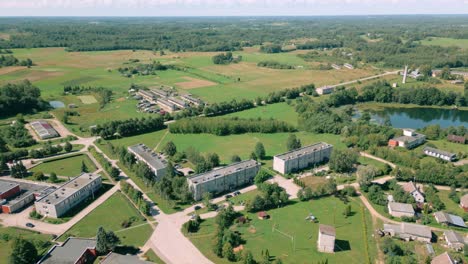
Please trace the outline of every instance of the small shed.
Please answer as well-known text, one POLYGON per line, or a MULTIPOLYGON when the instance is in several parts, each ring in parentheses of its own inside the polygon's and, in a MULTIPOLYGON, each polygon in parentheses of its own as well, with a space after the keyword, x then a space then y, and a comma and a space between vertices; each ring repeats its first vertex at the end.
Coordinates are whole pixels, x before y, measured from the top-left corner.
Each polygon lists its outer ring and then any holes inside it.
POLYGON ((260 211, 262 212, 258 212, 258 214, 257 214, 259 219, 262 220, 268 219, 271 217, 264 211, 260 211))

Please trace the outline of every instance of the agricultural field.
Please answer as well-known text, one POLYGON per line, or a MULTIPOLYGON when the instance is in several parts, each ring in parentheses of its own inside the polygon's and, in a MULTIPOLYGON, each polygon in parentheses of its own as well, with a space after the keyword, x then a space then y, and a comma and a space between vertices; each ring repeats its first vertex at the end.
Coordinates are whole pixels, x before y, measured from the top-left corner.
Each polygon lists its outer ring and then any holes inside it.
POLYGON ((421 44, 426 45, 435 45, 445 47, 449 47, 454 46, 459 47, 463 49, 468 49, 468 39, 461 39, 447 38, 435 37, 431 37, 425 39, 421 41, 421 44))
POLYGON ((14 239, 20 237, 29 240, 35 244, 40 246, 38 250, 39 255, 43 254, 53 245, 49 242, 52 238, 51 236, 19 228, 7 227, 0 226, 0 264, 7 264, 9 256, 11 253, 11 245, 14 239))
POLYGON ((32 172, 42 172, 45 174, 49 174, 54 171, 58 176, 63 176, 74 177, 80 175, 82 171, 81 168, 82 162, 84 162, 89 172, 93 172, 97 170, 96 166, 87 155, 82 154, 69 157, 54 158, 44 161, 43 163, 36 166, 31 169, 32 172))
POLYGON ((97 229, 101 226, 107 231, 113 231, 121 239, 121 245, 140 247, 145 243, 152 233, 152 227, 146 222, 144 218, 139 212, 122 193, 117 192, 102 204, 81 220, 63 235, 58 239, 63 242, 66 238, 71 236, 92 238, 96 235, 97 229), (122 222, 131 220, 132 222, 131 226, 127 229, 122 227, 122 222), (112 217, 108 216, 112 213, 112 217))
MULTIPOLYGON (((267 211, 271 218, 267 220, 259 220, 256 214, 247 214, 251 220, 248 224, 237 226, 236 224, 230 229, 240 232, 245 241, 244 248, 252 252, 256 260, 262 260, 261 252, 267 250, 273 258, 280 259, 285 263, 310 263, 310 259, 316 262, 328 259, 328 263, 339 263, 339 260, 347 259, 352 263, 369 263, 376 258, 376 244, 372 234, 374 229, 369 215, 357 200, 350 201, 353 215, 347 218, 342 215, 345 205, 338 198, 328 197, 308 202, 294 202, 286 207, 267 211), (333 254, 321 253, 317 251, 318 227, 320 223, 335 226, 337 235, 336 245, 337 251, 333 254), (318 218, 319 223, 310 222, 304 219, 311 213, 318 218), (290 241, 292 240, 283 234, 294 237, 295 245, 290 241), (273 231, 273 227, 281 232, 273 231)), ((202 222, 200 230, 196 233, 188 236, 191 241, 210 259, 216 263, 230 263, 226 260, 216 257, 212 251, 212 244, 207 242, 215 233, 216 228, 214 219, 209 219, 202 222)))

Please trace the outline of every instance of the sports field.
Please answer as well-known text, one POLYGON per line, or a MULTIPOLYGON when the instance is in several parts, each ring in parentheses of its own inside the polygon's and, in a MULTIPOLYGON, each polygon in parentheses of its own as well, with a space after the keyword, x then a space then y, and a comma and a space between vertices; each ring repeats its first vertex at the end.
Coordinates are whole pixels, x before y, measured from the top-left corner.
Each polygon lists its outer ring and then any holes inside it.
MULTIPOLYGON (((372 236, 373 230, 371 219, 369 214, 361 208, 361 204, 356 200, 350 202, 353 214, 347 218, 342 215, 345 205, 339 199, 332 197, 306 202, 297 202, 286 207, 267 211, 271 218, 267 220, 259 220, 256 214, 247 214, 251 222, 245 225, 232 227, 231 229, 240 232, 242 237, 246 242, 243 246, 252 252, 257 261, 262 260, 261 253, 267 250, 274 259, 280 259, 285 263, 312 263, 328 260, 328 263, 340 263, 345 259, 351 264, 372 263, 376 258, 376 243, 372 236), (318 228, 319 224, 333 225, 336 229, 336 252, 332 254, 321 253, 317 251, 318 228), (319 223, 313 223, 304 219, 311 213, 318 218, 319 223), (289 236, 294 238, 294 244, 289 236)), ((212 243, 207 243, 214 235, 216 228, 214 219, 208 219, 201 224, 201 228, 197 233, 188 236, 197 248, 215 263, 230 263, 226 260, 216 257, 212 251, 212 243)))
POLYGON ((98 228, 101 226, 107 231, 114 231, 121 241, 121 245, 132 246, 138 247, 143 246, 146 241, 150 236, 152 232, 152 228, 144 219, 137 210, 122 193, 117 192, 76 224, 62 236, 58 239, 63 242, 68 236, 85 237, 90 238, 95 237, 98 228), (134 219, 132 224, 128 229, 122 228, 122 223, 131 219, 134 219))

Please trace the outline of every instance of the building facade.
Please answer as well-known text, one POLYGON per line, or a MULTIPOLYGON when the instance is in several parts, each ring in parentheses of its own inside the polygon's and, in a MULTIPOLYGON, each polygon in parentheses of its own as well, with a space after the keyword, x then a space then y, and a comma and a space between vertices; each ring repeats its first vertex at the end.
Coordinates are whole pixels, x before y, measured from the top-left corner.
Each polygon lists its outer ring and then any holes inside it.
POLYGON ((317 94, 322 95, 329 94, 333 93, 334 89, 333 87, 325 86, 323 87, 316 88, 316 90, 317 94))
POLYGON ((254 178, 260 169, 261 165, 260 163, 254 160, 247 160, 231 164, 231 165, 217 169, 204 173, 192 176, 187 179, 189 186, 195 200, 201 200, 204 193, 208 192, 210 193, 217 194, 234 190, 239 187, 252 183, 254 178))
POLYGON ((398 218, 405 217, 412 217, 416 214, 415 213, 413 206, 410 204, 401 203, 393 202, 389 202, 388 205, 388 213, 394 217, 400 217, 398 218))
POLYGON ((321 142, 312 145, 278 155, 274 156, 273 165, 273 169, 278 172, 283 174, 287 174, 293 172, 306 168, 318 163, 325 162, 329 160, 333 149, 333 146, 327 143, 321 142))
POLYGON ((413 240, 423 242, 430 243, 432 239, 432 233, 430 228, 426 226, 417 224, 405 223, 398 224, 384 224, 383 232, 393 237, 398 237, 406 241, 411 241, 413 240))
POLYGON ((426 136, 422 134, 416 133, 415 130, 411 129, 403 129, 403 136, 398 137, 393 139, 389 139, 388 146, 393 147, 403 147, 409 149, 415 148, 416 147, 424 143, 426 139, 426 136))
POLYGON ((36 201, 35 204, 36 211, 40 214, 48 217, 57 218, 62 216, 71 209, 87 198, 91 196, 101 188, 102 184, 102 180, 100 175, 87 173, 84 173, 79 176, 72 179, 53 191, 43 196, 36 201))
POLYGON ((452 161, 456 160, 456 154, 429 147, 425 147, 423 150, 424 154, 430 156, 441 159, 447 161, 452 161))
POLYGON ((156 180, 159 180, 166 174, 167 170, 168 163, 164 156, 158 154, 153 151, 144 144, 139 144, 128 147, 128 151, 134 155, 138 161, 143 162, 154 172, 156 180))
POLYGON ((336 232, 335 228, 332 226, 320 224, 319 227, 319 232, 317 244, 318 248, 318 251, 328 253, 333 253, 335 244, 336 232))

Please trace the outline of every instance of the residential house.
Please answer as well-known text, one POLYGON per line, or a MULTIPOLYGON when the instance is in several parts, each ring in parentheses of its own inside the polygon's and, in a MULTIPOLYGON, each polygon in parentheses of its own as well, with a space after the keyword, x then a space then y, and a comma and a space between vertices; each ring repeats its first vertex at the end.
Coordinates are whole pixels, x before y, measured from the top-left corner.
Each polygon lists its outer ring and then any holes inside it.
POLYGON ((91 263, 95 260, 97 255, 96 246, 96 240, 94 239, 79 238, 69 237, 63 244, 54 246, 39 260, 38 264, 80 264, 91 263))
POLYGON ((422 193, 416 185, 411 181, 412 182, 408 182, 403 185, 402 186, 403 190, 408 193, 412 195, 417 203, 424 203, 425 201, 425 199, 422 193))
POLYGON ((319 227, 319 232, 317 245, 318 247, 318 251, 328 253, 334 253, 336 235, 336 231, 334 227, 328 225, 320 224, 319 227))
POLYGON ((456 264, 456 263, 447 252, 446 252, 442 254, 437 256, 432 259, 431 264, 456 264))
POLYGON ((448 247, 454 250, 459 251, 463 250, 466 243, 467 245, 468 241, 466 236, 452 230, 447 230, 449 231, 444 231, 443 235, 448 247))
POLYGON ((412 205, 410 204, 401 203, 393 202, 389 202, 388 204, 388 208, 389 214, 393 216, 394 217, 413 217, 415 214, 415 212, 412 205))
POLYGON ((456 154, 441 150, 436 149, 431 147, 426 147, 428 146, 424 147, 423 152, 424 154, 447 161, 452 161, 456 160, 456 154))
POLYGON ((330 94, 333 93, 334 89, 334 87, 327 86, 323 86, 323 87, 316 88, 316 90, 317 94, 322 95, 330 94))
POLYGON ((454 226, 466 228, 466 225, 462 217, 456 215, 450 214, 440 211, 434 213, 434 216, 437 222, 441 224, 454 226))
POLYGON ((450 134, 447 136, 447 140, 450 142, 454 143, 465 144, 466 142, 467 141, 465 136, 459 136, 452 134, 450 134))
POLYGON ((399 224, 384 224, 383 232, 393 237, 397 237, 401 239, 406 241, 410 241, 414 240, 424 242, 430 243, 432 239, 432 233, 430 228, 426 226, 417 224, 407 223, 401 223, 399 224))

